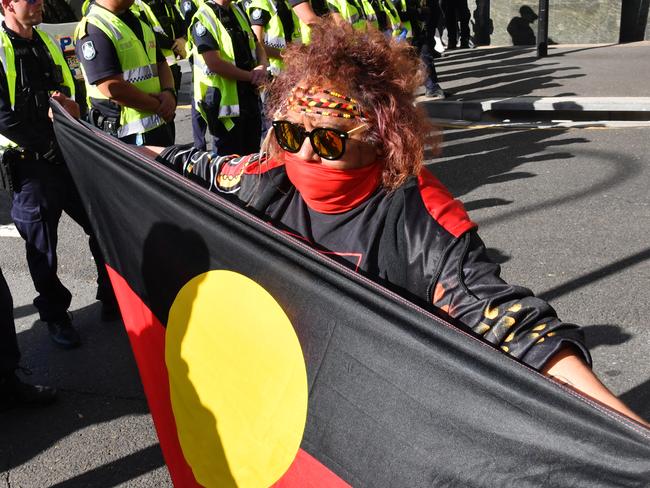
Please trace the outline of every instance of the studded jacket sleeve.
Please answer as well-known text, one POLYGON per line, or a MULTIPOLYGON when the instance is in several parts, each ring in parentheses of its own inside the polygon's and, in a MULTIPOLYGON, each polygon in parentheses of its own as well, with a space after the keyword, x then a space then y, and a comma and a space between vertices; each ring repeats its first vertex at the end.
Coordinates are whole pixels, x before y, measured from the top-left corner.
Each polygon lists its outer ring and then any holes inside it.
POLYGON ((560 321, 552 307, 546 302, 534 296, 529 289, 508 284, 500 278, 500 267, 489 260, 483 243, 475 231, 470 231, 461 236, 450 249, 433 288, 433 304, 454 318, 462 322, 487 341, 536 369, 540 369, 563 345, 570 345, 582 354, 587 364, 591 364, 590 355, 585 345, 582 331, 578 326, 560 321))

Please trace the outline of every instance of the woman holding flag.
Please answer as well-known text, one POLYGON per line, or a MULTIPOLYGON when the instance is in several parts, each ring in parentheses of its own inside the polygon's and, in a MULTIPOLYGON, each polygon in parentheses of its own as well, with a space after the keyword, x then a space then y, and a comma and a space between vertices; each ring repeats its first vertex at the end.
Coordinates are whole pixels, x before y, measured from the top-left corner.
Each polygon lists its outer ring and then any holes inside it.
POLYGON ((162 151, 157 159, 177 171, 203 181, 213 191, 224 194, 264 215, 271 223, 294 234, 410 300, 443 315, 497 349, 640 422, 645 422, 613 395, 590 370, 591 359, 580 327, 560 320, 548 303, 534 296, 530 290, 508 284, 500 278, 500 267, 490 261, 475 226, 463 207, 423 165, 425 144, 432 143, 432 128, 414 104, 414 92, 423 80, 423 69, 410 47, 372 28, 362 31, 326 18, 312 27, 312 44, 288 46, 284 56, 285 68, 268 89, 268 113, 274 125, 261 154, 221 157, 184 146, 173 146, 162 151))

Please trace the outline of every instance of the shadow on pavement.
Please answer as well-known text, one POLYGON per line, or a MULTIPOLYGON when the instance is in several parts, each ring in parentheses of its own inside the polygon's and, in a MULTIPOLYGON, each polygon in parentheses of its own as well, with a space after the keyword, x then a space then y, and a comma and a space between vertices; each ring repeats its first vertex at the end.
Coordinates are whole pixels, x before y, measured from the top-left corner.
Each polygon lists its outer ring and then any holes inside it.
MULTIPOLYGON (((98 303, 74 311, 74 322, 82 337, 83 343, 81 348, 66 351, 58 348, 50 341, 45 325, 37 320, 31 328, 18 334, 18 339, 22 355, 21 364, 33 370, 33 375, 24 379, 29 382, 53 385, 59 389, 58 401, 52 406, 41 409, 18 409, 0 413, 0 471, 7 471, 26 463, 45 451, 61 444, 67 448, 75 444, 75 440, 66 439, 81 430, 123 417, 148 414, 149 410, 143 394, 125 330, 120 322, 100 322, 100 307, 98 303)), ((139 465, 133 467, 133 477, 142 474, 143 465, 153 469, 164 464, 160 450, 157 444, 139 453, 139 465)), ((80 455, 91 459, 104 453, 70 453, 69 458, 64 451, 56 454, 60 463, 70 463, 72 473, 80 455)), ((110 471, 101 471, 104 478, 113 472, 114 480, 123 480, 126 475, 123 471, 110 471)), ((115 483, 100 485, 90 483, 82 486, 114 486, 115 483)), ((125 439, 131 445, 138 440, 125 439)))
POLYGON ((626 268, 641 263, 650 259, 650 248, 646 249, 593 271, 584 275, 571 280, 561 285, 557 286, 539 294, 540 298, 549 301, 557 297, 568 293, 620 272, 626 268))
POLYGON ((632 335, 625 331, 622 327, 615 325, 592 325, 583 327, 587 347, 591 350, 603 345, 619 345, 624 343, 631 339, 632 335))
MULTIPOLYGON (((475 99, 507 96, 512 97, 528 95, 541 89, 562 88, 561 80, 584 77, 579 66, 561 66, 547 58, 537 59, 535 47, 520 48, 481 49, 457 53, 450 53, 435 62, 439 72, 439 81, 444 88, 452 94, 452 98, 475 99), (463 85, 462 80, 468 80, 463 85)), ((565 53, 554 53, 555 56, 563 56, 565 53)))
POLYGON ((633 388, 620 396, 621 400, 627 404, 632 410, 636 412, 645 419, 650 419, 650 378, 643 383, 633 388))
MULTIPOLYGON (((534 173, 523 171, 513 171, 521 165, 533 162, 548 162, 554 164, 563 164, 575 157, 572 152, 562 151, 550 152, 550 149, 568 145, 589 143, 588 139, 580 137, 553 140, 556 135, 565 133, 566 129, 540 130, 465 129, 445 131, 443 150, 439 160, 433 159, 428 166, 434 175, 458 198, 478 188, 494 183, 536 177, 534 173)), ((514 217, 563 205, 607 191, 640 174, 644 168, 643 162, 613 151, 593 151, 583 147, 580 154, 609 165, 612 172, 590 186, 573 191, 559 197, 505 211, 493 216, 482 219, 479 223, 482 228, 507 221, 514 217)), ((474 203, 470 201, 468 205, 474 205, 473 209, 497 206, 507 207, 510 202, 497 196, 492 201, 488 199, 474 203)), ((424 157, 432 158, 434 153, 430 149, 424 157)), ((545 165, 537 165, 541 170, 545 169, 545 165)))
POLYGON ((51 486, 50 488, 77 488, 83 486, 97 488, 109 488, 129 481, 164 465, 159 446, 155 445, 141 450, 64 481, 51 486))

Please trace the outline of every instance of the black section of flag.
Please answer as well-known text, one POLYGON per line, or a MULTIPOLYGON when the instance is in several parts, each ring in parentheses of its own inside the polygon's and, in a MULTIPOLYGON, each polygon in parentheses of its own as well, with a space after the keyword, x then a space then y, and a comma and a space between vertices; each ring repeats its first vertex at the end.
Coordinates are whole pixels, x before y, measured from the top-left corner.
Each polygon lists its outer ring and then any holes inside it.
POLYGON ((237 207, 111 139, 57 113, 55 126, 57 135, 109 263, 128 281, 164 324, 175 293, 190 277, 210 269, 227 269, 246 275, 269 291, 285 311, 296 329, 307 364, 309 391, 309 413, 302 447, 353 486, 385 487, 442 486, 646 486, 650 477, 650 431, 582 398, 417 307, 281 233, 237 207))

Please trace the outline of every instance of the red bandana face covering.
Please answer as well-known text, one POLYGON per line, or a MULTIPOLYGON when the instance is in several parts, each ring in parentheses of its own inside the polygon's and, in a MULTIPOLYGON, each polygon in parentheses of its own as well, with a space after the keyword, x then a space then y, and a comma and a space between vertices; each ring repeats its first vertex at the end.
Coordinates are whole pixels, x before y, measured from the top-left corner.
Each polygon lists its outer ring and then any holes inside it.
POLYGON ((383 166, 379 161, 361 168, 345 170, 331 168, 317 162, 304 161, 295 155, 284 151, 279 158, 284 162, 289 179, 298 190, 308 206, 318 212, 328 214, 342 213, 353 208, 368 198, 377 188, 381 181, 383 166))

